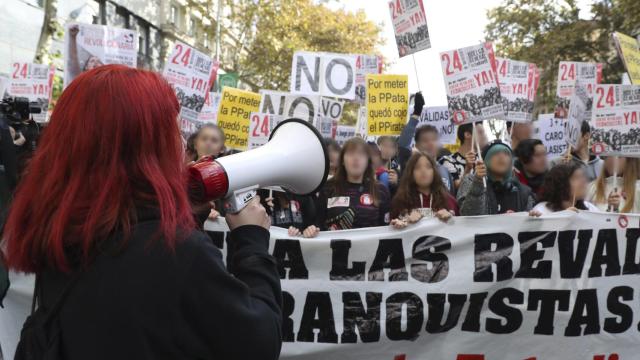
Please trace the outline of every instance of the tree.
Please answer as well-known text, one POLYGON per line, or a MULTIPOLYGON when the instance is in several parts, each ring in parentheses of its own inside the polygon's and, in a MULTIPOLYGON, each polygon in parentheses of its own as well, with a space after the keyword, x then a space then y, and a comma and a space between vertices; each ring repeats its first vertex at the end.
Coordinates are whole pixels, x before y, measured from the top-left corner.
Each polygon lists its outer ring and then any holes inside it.
POLYGON ((624 69, 611 41, 611 32, 618 31, 632 35, 638 34, 640 23, 640 2, 636 0, 596 0, 591 7, 592 19, 584 20, 579 17, 579 9, 575 0, 505 0, 502 5, 488 11, 489 23, 485 30, 487 40, 494 42, 498 56, 536 63, 541 69, 541 79, 536 102, 536 112, 551 112, 554 106, 558 65, 561 60, 576 61, 599 62, 604 64, 603 74, 605 83, 619 83, 624 69))
POLYGON ((255 92, 259 89, 288 90, 292 59, 294 52, 300 50, 345 53, 358 53, 373 54, 377 45, 382 44, 381 27, 367 19, 363 11, 352 13, 342 10, 331 10, 325 4, 309 0, 290 0, 286 1, 276 0, 226 0, 230 2, 228 21, 232 34, 238 34, 238 44, 224 60, 231 61, 220 65, 227 71, 238 72, 241 79, 252 87, 255 92))
POLYGON ((62 31, 60 23, 58 22, 57 15, 58 0, 44 0, 43 8, 44 10, 44 16, 43 23, 36 50, 34 61, 35 63, 50 64, 53 60, 53 59, 50 53, 51 44, 55 36, 62 31))

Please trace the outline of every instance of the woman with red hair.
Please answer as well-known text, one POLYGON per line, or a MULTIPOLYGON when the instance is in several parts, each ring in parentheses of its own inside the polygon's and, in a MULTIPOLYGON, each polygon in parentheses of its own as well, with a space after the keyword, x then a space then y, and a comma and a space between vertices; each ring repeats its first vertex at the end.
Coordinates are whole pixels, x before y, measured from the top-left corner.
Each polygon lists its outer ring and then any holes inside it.
POLYGON ((196 230, 186 190, 183 150, 177 121, 179 105, 171 87, 158 74, 117 65, 107 65, 85 72, 76 78, 61 95, 39 146, 16 193, 3 234, 3 244, 7 265, 14 270, 37 274, 36 297, 39 308, 26 323, 17 354, 33 349, 34 319, 51 317, 47 331, 58 343, 43 346, 59 349, 61 359, 277 359, 280 350, 281 293, 278 273, 274 262, 267 252, 269 219, 257 199, 238 214, 227 217, 233 240, 227 248, 227 266, 223 265, 221 253, 202 232, 196 230))

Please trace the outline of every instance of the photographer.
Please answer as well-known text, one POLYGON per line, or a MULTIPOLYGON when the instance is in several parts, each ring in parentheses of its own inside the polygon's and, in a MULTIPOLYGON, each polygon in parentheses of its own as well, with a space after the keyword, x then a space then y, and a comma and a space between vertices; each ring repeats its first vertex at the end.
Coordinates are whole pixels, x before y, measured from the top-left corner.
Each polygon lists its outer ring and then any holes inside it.
POLYGON ((226 217, 233 240, 228 243, 226 267, 219 251, 202 232, 196 230, 186 189, 182 145, 177 121, 179 106, 171 86, 156 73, 115 65, 107 65, 80 74, 62 93, 47 129, 16 194, 2 237, 8 268, 37 274, 37 285, 35 290, 38 308, 25 324, 15 357, 21 359, 56 348, 65 359, 277 359, 281 348, 281 288, 275 262, 268 253, 270 219, 256 198, 240 212, 226 217), (46 318, 52 320, 48 327, 33 326, 46 318), (44 344, 38 339, 55 339, 44 344))

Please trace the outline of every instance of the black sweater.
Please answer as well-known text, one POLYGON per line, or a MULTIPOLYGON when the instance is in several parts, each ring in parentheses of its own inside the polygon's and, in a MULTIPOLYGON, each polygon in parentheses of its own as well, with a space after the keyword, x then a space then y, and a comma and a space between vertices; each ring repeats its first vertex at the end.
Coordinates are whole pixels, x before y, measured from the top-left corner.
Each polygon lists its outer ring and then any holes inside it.
MULTIPOLYGON (((222 255, 205 234, 195 231, 185 240, 178 243, 173 254, 158 240, 151 240, 159 227, 158 219, 149 219, 136 225, 126 246, 116 254, 112 251, 97 257, 70 291, 59 314, 62 333, 62 344, 65 359, 73 360, 152 359, 278 359, 281 346, 281 291, 279 277, 275 263, 268 253, 269 231, 257 226, 243 226, 231 232, 226 268, 222 260, 222 255)), ((42 278, 43 306, 50 307, 56 300, 70 278, 74 276, 48 270, 42 278)))

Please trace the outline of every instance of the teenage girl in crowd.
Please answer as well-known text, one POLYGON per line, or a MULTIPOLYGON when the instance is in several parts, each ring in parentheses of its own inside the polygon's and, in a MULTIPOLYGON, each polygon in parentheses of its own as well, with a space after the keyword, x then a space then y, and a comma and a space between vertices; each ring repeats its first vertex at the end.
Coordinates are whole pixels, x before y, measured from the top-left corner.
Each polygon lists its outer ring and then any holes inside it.
POLYGON ((388 190, 375 179, 375 175, 368 146, 362 138, 352 138, 345 143, 340 153, 335 176, 328 181, 319 196, 317 206, 317 225, 323 230, 337 230, 381 226, 389 223, 390 196, 388 190))
POLYGON ((580 210, 599 211, 597 207, 586 200, 588 181, 582 166, 583 165, 573 162, 559 164, 551 168, 547 174, 543 186, 542 201, 534 207, 530 213, 531 216, 538 216, 560 211, 567 210, 577 211, 580 210))
POLYGON ((203 124, 196 132, 191 135, 187 141, 187 153, 190 158, 189 161, 196 161, 204 156, 211 156, 217 158, 223 155, 225 151, 225 136, 223 130, 216 125, 212 124, 203 124))
POLYGON ((397 192, 392 201, 391 214, 392 220, 391 224, 395 229, 400 229, 418 221, 424 217, 435 217, 443 221, 447 221, 454 215, 458 215, 458 207, 456 201, 445 186, 437 171, 437 164, 435 160, 425 153, 419 152, 413 154, 407 162, 401 178, 397 192))
POLYGON ((639 177, 640 173, 639 164, 639 159, 619 157, 617 159, 617 177, 614 179, 613 175, 616 171, 615 167, 616 157, 607 157, 604 161, 604 165, 597 179, 589 185, 587 199, 602 211, 629 213, 640 213, 640 182, 639 177))

